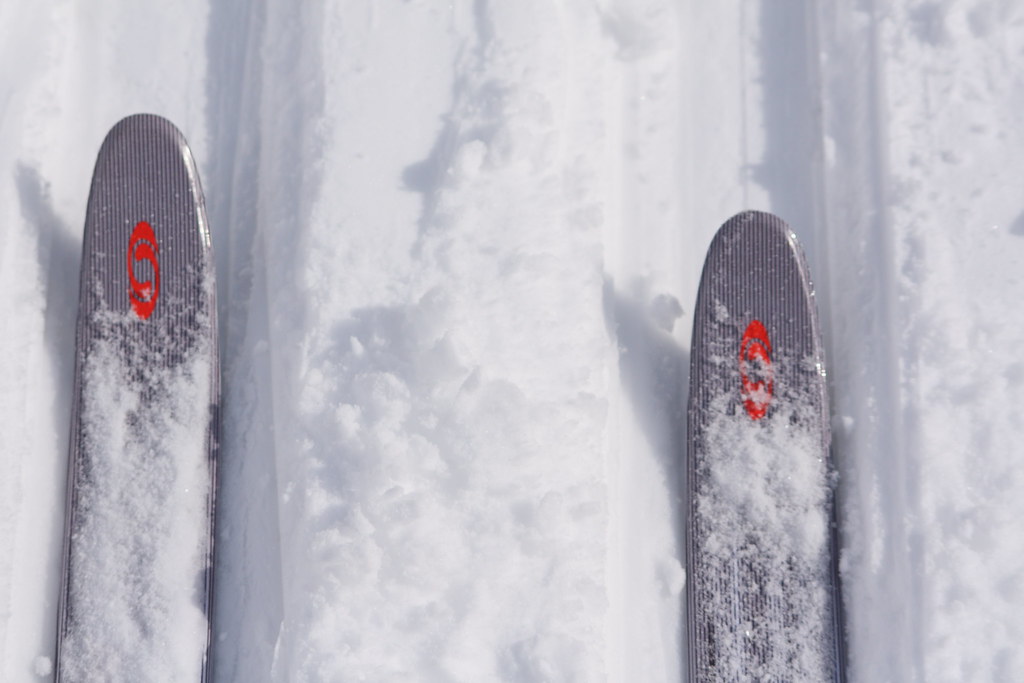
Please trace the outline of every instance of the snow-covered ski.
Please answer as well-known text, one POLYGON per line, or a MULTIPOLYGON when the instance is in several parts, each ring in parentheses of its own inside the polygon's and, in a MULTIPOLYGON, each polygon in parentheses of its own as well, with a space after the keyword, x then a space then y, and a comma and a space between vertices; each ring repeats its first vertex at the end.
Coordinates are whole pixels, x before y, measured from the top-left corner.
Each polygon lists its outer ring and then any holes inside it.
POLYGON ((689 679, 692 683, 708 681, 839 681, 844 677, 833 502, 828 400, 821 337, 807 265, 792 230, 780 219, 768 213, 744 212, 724 223, 709 248, 695 309, 690 379, 687 475, 688 487, 686 543, 689 679))
POLYGON ((117 123, 99 150, 89 197, 82 254, 68 478, 63 577, 58 620, 56 675, 58 681, 101 680, 206 680, 209 661, 215 471, 218 431, 219 377, 213 259, 203 197, 195 164, 183 136, 170 122, 153 115, 134 115, 117 123))

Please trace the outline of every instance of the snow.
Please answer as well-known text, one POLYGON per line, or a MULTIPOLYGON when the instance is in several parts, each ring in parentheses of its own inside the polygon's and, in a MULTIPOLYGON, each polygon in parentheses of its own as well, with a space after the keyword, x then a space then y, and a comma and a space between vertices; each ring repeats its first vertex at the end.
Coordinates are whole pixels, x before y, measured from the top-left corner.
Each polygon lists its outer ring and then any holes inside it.
POLYGON ((820 410, 811 399, 781 388, 773 403, 771 422, 750 420, 744 413, 736 420, 737 407, 731 396, 723 393, 712 399, 708 408, 714 415, 704 429, 708 451, 716 456, 707 460, 706 481, 696 493, 697 526, 704 526, 701 566, 710 569, 718 579, 701 599, 713 621, 709 630, 740 624, 746 638, 722 638, 723 646, 714 650, 715 668, 731 680, 826 680, 833 668, 830 634, 821 628, 830 626, 828 571, 829 530, 826 509, 828 474, 821 452, 820 410), (772 617, 760 622, 748 618, 762 613, 772 617), (816 621, 812 615, 827 616, 816 621), (782 623, 786 628, 771 628, 782 623))
POLYGON ((664 0, 290 3, 274 0, 150 4, 47 0, 0 5, 0 316, 0 586, 0 680, 31 681, 48 676, 56 626, 81 232, 92 166, 105 131, 125 114, 146 110, 169 117, 186 133, 200 168, 217 260, 224 391, 214 622, 214 680, 343 680, 676 681, 683 676, 680 464, 692 309, 705 250, 719 224, 744 207, 775 211, 791 224, 806 248, 822 314, 834 423, 851 680, 987 681, 1024 679, 1024 470, 1019 466, 1024 332, 1017 314, 1024 270, 1023 181, 1024 5, 997 0, 791 2, 664 0))
POLYGON ((78 506, 70 562, 73 568, 67 589, 72 598, 68 627, 61 650, 62 673, 69 681, 96 678, 108 680, 198 680, 208 637, 207 620, 203 612, 202 568, 206 566, 209 486, 207 431, 211 390, 209 343, 199 343, 172 367, 156 367, 139 377, 138 363, 125 364, 123 350, 137 322, 134 313, 115 314, 101 310, 94 324, 104 331, 82 366, 82 450, 89 458, 75 492, 78 506))

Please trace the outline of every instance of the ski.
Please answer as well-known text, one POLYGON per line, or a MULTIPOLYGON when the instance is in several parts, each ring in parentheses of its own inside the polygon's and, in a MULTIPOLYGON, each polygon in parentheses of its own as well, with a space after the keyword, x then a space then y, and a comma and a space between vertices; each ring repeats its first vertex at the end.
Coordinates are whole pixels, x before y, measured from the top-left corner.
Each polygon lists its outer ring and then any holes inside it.
POLYGON ((155 115, 134 115, 117 122, 102 143, 95 166, 86 215, 81 265, 74 387, 67 480, 66 521, 55 668, 57 681, 102 680, 207 680, 209 663, 215 475, 220 392, 213 256, 197 168, 183 136, 171 123, 155 115))
POLYGON ((746 211, 725 222, 711 243, 704 266, 694 315, 688 412, 686 567, 689 680, 693 683, 708 681, 841 681, 844 676, 830 441, 829 413, 823 351, 812 285, 803 253, 788 225, 774 215, 746 211))

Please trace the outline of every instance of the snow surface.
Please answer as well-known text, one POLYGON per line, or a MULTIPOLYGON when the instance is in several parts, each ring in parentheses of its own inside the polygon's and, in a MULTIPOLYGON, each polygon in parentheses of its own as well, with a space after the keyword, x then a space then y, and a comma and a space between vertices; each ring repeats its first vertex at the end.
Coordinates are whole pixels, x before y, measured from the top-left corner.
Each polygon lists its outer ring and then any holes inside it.
POLYGON ((339 680, 678 681, 683 674, 680 466, 691 315, 705 249, 719 224, 744 207, 775 211, 793 226, 806 248, 822 311, 835 424, 851 680, 859 681, 1010 681, 1024 677, 1024 470, 1021 466, 1024 326, 1018 311, 1024 276, 1024 4, 1007 0, 666 1, 658 0, 295 3, 278 0, 153 3, 44 1, 0 5, 0 401, 0 680, 30 681, 46 675, 54 644, 81 233, 92 165, 105 131, 128 112, 149 111, 169 117, 186 133, 200 167, 218 264, 224 401, 215 616, 215 679, 229 681, 339 680))

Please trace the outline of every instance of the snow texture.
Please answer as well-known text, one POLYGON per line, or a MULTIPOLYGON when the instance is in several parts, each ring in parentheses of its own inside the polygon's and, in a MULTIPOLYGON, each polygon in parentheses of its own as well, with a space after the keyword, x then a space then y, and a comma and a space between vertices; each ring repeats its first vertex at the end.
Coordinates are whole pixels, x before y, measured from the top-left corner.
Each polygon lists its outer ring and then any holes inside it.
MULTIPOLYGON (((821 629, 832 625, 813 616, 830 613, 828 501, 829 472, 822 456, 821 409, 814 396, 777 383, 768 418, 751 420, 730 392, 711 399, 703 437, 706 449, 705 470, 696 494, 696 526, 703 528, 700 566, 715 577, 700 598, 716 633, 739 632, 740 638, 723 637, 714 652, 715 670, 726 680, 828 680, 833 670, 832 636, 821 629)), ((800 360, 778 357, 775 366, 800 360)))
POLYGON ((207 565, 208 505, 210 483, 207 441, 211 389, 209 344, 194 344, 175 364, 139 363, 139 349, 126 348, 125 340, 138 322, 133 311, 121 315, 99 310, 92 324, 100 330, 82 367, 82 403, 80 419, 83 453, 88 455, 76 488, 77 505, 70 562, 73 568, 68 586, 72 608, 61 654, 62 676, 67 680, 199 680, 207 643, 208 626, 204 608, 204 570, 207 565))
POLYGON ((81 231, 93 162, 104 133, 125 114, 146 110, 169 117, 188 137, 202 177, 216 257, 224 374, 213 665, 215 681, 367 680, 678 681, 683 677, 681 468, 691 313, 706 247, 722 221, 745 208, 771 210, 791 224, 805 246, 822 316, 833 411, 851 681, 1024 680, 1024 470, 1021 465, 1024 329, 1017 314, 1024 275, 1023 4, 1001 0, 813 0, 432 2, 236 0, 154 3, 42 1, 0 6, 0 472, 0 680, 33 682, 49 675, 56 628, 81 231))

